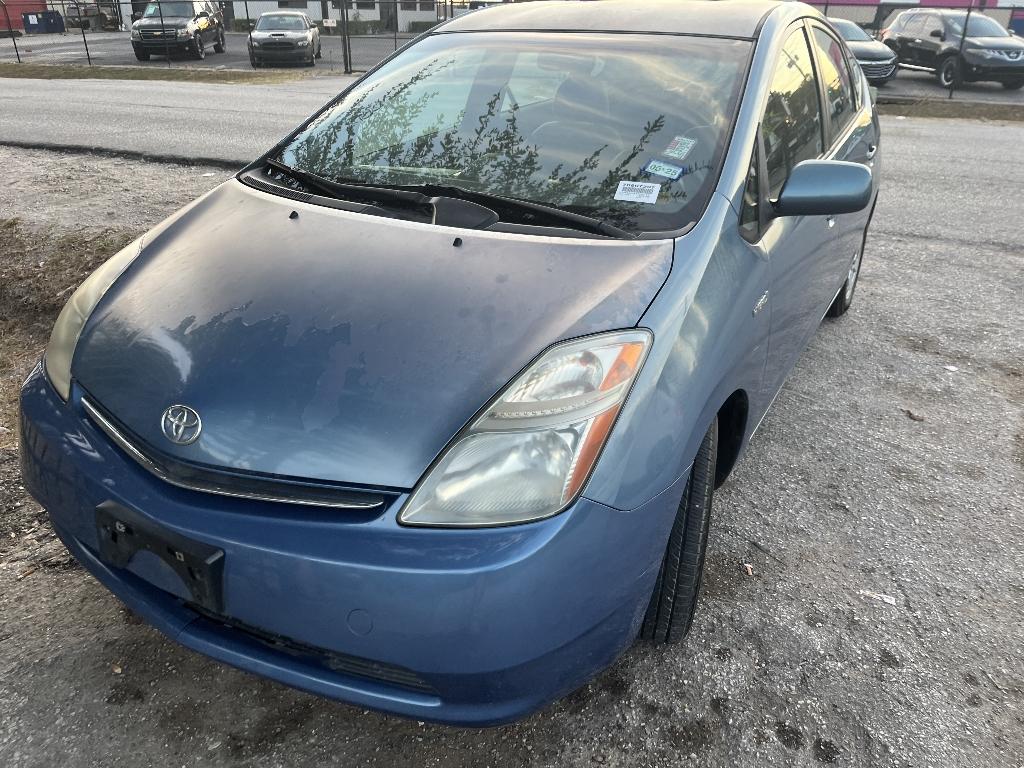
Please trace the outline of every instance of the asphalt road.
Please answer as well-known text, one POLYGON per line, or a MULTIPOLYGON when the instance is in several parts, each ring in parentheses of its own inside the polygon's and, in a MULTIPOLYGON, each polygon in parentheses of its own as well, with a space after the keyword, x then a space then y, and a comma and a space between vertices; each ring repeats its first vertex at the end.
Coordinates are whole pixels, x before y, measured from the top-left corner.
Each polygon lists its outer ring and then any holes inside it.
MULTIPOLYGON (((106 65, 128 65, 148 67, 166 67, 169 61, 163 56, 155 56, 148 62, 140 62, 135 58, 128 32, 87 32, 85 44, 79 29, 62 34, 33 35, 20 38, 17 42, 18 51, 23 62, 58 64, 86 64, 91 56, 92 63, 106 65), (86 54, 86 42, 89 50, 86 54)), ((206 58, 200 62, 185 54, 173 54, 170 65, 206 68, 250 68, 247 50, 247 35, 243 33, 226 33, 226 53, 217 54, 208 46, 206 58)), ((352 36, 351 41, 352 66, 355 70, 364 71, 372 67, 396 49, 396 39, 390 35, 352 36)), ((344 62, 340 37, 323 35, 322 40, 322 57, 315 66, 343 72, 344 62)), ((0 61, 16 61, 15 45, 9 38, 2 38, 0 42, 0 61)), ((397 39, 398 48, 413 36, 402 32, 397 39)))
POLYGON ((299 80, 275 85, 231 85, 142 81, 0 79, 0 142, 24 142, 91 147, 161 156, 174 155, 184 158, 203 158, 242 165, 261 154, 351 82, 354 78, 342 75, 299 80))

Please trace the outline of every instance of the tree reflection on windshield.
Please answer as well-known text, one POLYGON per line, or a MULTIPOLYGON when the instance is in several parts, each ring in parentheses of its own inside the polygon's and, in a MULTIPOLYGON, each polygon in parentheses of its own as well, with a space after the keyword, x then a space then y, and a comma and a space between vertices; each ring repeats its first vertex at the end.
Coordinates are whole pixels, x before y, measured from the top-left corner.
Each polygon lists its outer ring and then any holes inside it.
POLYGON ((594 69, 615 75, 611 65, 592 55, 547 60, 540 52, 524 77, 520 52, 505 53, 508 64, 484 50, 474 59, 457 51, 432 56, 407 77, 378 77, 357 90, 351 99, 319 116, 282 151, 281 161, 328 179, 395 185, 437 184, 538 202, 601 218, 620 227, 635 228, 642 215, 679 212, 699 189, 702 197, 722 149, 729 93, 721 93, 687 113, 671 109, 671 95, 657 90, 658 83, 636 88, 642 96, 631 96, 642 108, 622 109, 617 101, 626 98, 612 77, 596 78, 594 69), (642 182, 652 186, 656 199, 646 203, 615 199, 622 182, 642 182), (685 150, 669 154, 673 140, 685 150), (652 160, 659 174, 651 173, 652 160))

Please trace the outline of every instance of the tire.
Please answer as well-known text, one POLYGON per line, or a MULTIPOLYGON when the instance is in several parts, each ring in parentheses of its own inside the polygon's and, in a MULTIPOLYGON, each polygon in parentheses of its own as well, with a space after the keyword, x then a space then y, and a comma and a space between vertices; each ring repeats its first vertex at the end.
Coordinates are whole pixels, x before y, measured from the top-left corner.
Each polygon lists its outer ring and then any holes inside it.
POLYGON ((955 56, 948 56, 941 60, 936 70, 936 77, 940 85, 947 88, 959 80, 959 64, 955 56))
POLYGON ((678 643, 689 632, 695 612, 704 565, 716 472, 716 459, 718 447, 718 423, 716 418, 709 428, 697 452, 670 535, 667 548, 641 629, 641 638, 658 643, 678 643))
POLYGON ((1005 81, 1001 83, 1004 89, 1013 91, 1015 90, 1019 90, 1024 87, 1024 79, 1005 81))
POLYGON ((867 230, 865 231, 861 246, 849 265, 846 280, 826 313, 826 317, 837 318, 845 314, 851 306, 862 265, 863 256, 866 244, 867 230))
POLYGON ((147 52, 135 50, 135 56, 138 61, 150 61, 150 54, 147 52))
POLYGON ((206 58, 205 45, 200 34, 196 34, 193 40, 193 48, 192 53, 194 58, 198 60, 202 60, 206 58))
POLYGON ((218 39, 214 46, 214 51, 219 54, 225 53, 226 47, 226 40, 224 32, 222 28, 219 33, 218 39))
POLYGON ((259 68, 261 65, 255 58, 254 56, 250 55, 250 63, 253 69, 259 68))

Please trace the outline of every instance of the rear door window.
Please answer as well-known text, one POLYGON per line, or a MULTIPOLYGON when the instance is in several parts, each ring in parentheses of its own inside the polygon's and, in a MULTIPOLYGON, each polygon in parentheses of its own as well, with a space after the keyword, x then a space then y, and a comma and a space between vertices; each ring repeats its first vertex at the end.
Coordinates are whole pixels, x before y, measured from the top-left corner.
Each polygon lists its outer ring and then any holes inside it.
POLYGON ((845 53, 839 41, 820 27, 813 26, 812 37, 816 49, 819 75, 824 87, 826 108, 829 114, 829 131, 828 142, 830 146, 838 140, 853 120, 856 110, 850 73, 847 66, 845 53))
POLYGON ((774 74, 762 123, 770 200, 776 200, 793 166, 802 161, 819 157, 822 152, 822 123, 818 87, 811 55, 803 28, 792 31, 785 44, 774 74))

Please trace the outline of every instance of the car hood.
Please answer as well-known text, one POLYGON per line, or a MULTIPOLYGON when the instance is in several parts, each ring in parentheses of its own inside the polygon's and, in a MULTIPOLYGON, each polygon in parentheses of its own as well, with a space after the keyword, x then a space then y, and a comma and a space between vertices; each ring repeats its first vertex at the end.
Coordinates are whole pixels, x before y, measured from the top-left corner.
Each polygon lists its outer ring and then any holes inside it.
POLYGON ((965 41, 965 47, 977 48, 981 48, 993 50, 1024 51, 1024 42, 1019 37, 968 37, 965 41))
POLYGON ((170 28, 177 28, 186 27, 191 19, 184 17, 180 17, 164 16, 162 20, 158 17, 153 17, 141 19, 133 23, 133 29, 146 29, 167 27, 170 28))
POLYGON ((587 240, 462 230, 348 212, 287 200, 231 180, 155 231, 138 256, 95 309, 83 330, 72 364, 73 377, 87 393, 137 439, 173 459, 224 468, 361 485, 410 488, 459 429, 543 349, 560 340, 635 325, 667 277, 672 261, 672 241, 587 240), (178 446, 161 434, 161 413, 174 403, 191 406, 202 416, 202 436, 190 445, 178 446))
POLYGON ((888 61, 895 58, 896 54, 888 47, 881 42, 873 41, 847 41, 847 44, 857 60, 864 61, 888 61))
POLYGON ((288 40, 293 41, 307 39, 310 33, 308 30, 298 31, 266 30, 268 31, 252 31, 252 39, 260 41, 273 39, 288 40))

